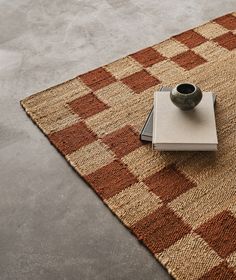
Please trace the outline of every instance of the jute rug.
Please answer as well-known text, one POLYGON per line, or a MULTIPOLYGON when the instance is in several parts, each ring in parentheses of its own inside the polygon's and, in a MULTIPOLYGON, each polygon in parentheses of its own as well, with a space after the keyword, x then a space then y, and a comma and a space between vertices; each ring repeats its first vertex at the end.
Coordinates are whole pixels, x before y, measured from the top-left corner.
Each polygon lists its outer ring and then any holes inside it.
POLYGON ((235 146, 236 132, 235 120, 236 116, 236 12, 216 19, 201 26, 173 37, 161 43, 145 49, 27 98, 21 102, 27 113, 71 165, 88 183, 106 204, 117 216, 148 248, 176 279, 208 279, 213 280, 236 279, 236 207, 235 166, 236 152, 235 146), (154 92, 162 85, 171 86, 184 81, 189 81, 197 84, 205 91, 214 91, 217 95, 216 117, 219 141, 219 149, 216 153, 200 152, 153 152, 150 144, 143 145, 139 139, 139 132, 152 105, 154 92))

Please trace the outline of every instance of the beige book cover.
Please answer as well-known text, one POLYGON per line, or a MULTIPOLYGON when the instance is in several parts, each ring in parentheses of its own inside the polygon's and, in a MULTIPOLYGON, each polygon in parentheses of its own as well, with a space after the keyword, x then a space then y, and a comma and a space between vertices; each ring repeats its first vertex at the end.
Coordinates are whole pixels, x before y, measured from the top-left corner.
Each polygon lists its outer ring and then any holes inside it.
POLYGON ((153 148, 158 150, 173 151, 212 151, 217 150, 217 143, 218 145, 215 119, 214 104, 212 92, 203 92, 203 97, 201 101, 193 110, 187 111, 182 111, 171 102, 170 96, 167 92, 159 91, 154 94, 154 104, 153 127, 153 148))

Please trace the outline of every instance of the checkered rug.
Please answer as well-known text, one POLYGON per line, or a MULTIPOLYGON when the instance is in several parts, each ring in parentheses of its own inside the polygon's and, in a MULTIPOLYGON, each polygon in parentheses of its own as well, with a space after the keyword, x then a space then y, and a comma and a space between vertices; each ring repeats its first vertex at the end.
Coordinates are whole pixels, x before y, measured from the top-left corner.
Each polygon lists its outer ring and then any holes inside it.
POLYGON ((88 183, 104 202, 130 230, 142 242, 176 279, 227 280, 236 279, 236 190, 235 185, 236 163, 236 151, 235 147, 236 137, 236 12, 216 19, 203 25, 133 54, 27 98, 21 102, 27 113, 71 165, 88 183), (162 86, 173 86, 183 80, 198 84, 205 91, 214 91, 217 95, 216 117, 219 141, 219 149, 217 153, 203 152, 153 152, 150 145, 143 145, 139 139, 139 132, 152 105, 154 92, 162 86))

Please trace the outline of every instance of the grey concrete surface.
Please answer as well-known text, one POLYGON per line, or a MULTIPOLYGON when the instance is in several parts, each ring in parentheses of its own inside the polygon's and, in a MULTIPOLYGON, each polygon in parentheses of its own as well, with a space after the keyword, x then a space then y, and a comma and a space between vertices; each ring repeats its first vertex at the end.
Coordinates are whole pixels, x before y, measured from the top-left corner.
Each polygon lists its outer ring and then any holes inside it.
POLYGON ((132 279, 165 280, 170 279, 167 273, 150 254, 121 224, 102 203, 94 193, 79 177, 49 143, 43 135, 26 116, 19 104, 20 99, 96 67, 158 42, 170 36, 236 9, 236 0, 195 1, 191 0, 174 1, 170 0, 13 0, 0 0, 0 279, 35 280, 41 279, 56 280, 90 279, 101 280, 127 280, 132 279))

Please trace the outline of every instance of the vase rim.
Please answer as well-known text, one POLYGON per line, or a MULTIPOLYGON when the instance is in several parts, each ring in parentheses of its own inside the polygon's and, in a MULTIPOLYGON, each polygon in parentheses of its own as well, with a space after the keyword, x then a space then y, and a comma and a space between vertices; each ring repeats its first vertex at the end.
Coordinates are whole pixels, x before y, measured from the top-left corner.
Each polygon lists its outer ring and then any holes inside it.
POLYGON ((183 96, 187 96, 191 95, 195 93, 197 89, 197 86, 194 84, 187 82, 183 82, 185 83, 181 83, 177 84, 175 88, 177 92, 183 96), (181 86, 184 86, 182 87, 187 86, 192 87, 193 89, 192 91, 184 93, 182 90, 182 92, 177 89, 181 86))

